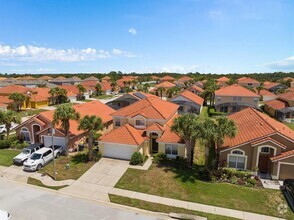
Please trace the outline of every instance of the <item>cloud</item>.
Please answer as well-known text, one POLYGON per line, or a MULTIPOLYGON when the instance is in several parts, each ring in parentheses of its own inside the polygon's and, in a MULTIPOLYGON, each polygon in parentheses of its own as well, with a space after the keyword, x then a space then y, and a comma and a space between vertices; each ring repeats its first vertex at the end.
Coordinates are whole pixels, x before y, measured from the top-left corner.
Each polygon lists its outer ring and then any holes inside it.
POLYGON ((218 21, 223 20, 224 16, 222 12, 222 11, 217 10, 217 11, 215 10, 211 10, 213 11, 209 11, 209 17, 213 20, 218 21))
POLYGON ((177 66, 164 67, 160 70, 163 72, 178 73, 183 73, 194 72, 199 71, 199 66, 197 65, 192 65, 187 67, 179 65, 175 65, 177 66))
POLYGON ((129 33, 133 35, 137 35, 137 30, 133 28, 130 28, 128 31, 129 33))
POLYGON ((277 70, 282 69, 294 69, 294 56, 293 56, 286 58, 282 60, 268 63, 264 64, 263 66, 269 67, 269 68, 277 70))
POLYGON ((110 52, 102 49, 98 50, 92 48, 80 49, 82 50, 76 49, 57 49, 44 47, 40 47, 29 45, 23 45, 15 47, 7 45, 0 45, 0 60, 5 61, 12 61, 10 60, 19 61, 24 61, 37 62, 48 61, 69 62, 73 62, 93 60, 109 58, 114 56, 135 57, 141 57, 139 56, 127 51, 123 51, 118 49, 114 49, 110 52))

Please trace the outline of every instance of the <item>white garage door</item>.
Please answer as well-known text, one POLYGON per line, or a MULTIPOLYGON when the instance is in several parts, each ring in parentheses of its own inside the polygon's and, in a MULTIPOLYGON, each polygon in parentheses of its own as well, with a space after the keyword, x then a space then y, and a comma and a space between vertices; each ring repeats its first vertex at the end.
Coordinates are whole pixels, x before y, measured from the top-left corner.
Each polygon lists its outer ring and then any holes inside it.
POLYGON ((133 153, 137 151, 137 147, 133 146, 124 145, 114 144, 104 144, 104 155, 102 156, 108 157, 121 159, 130 160, 133 153))
MULTIPOLYGON (((65 147, 65 138, 54 137, 53 140, 54 145, 59 145, 63 147, 65 147)), ((52 145, 52 137, 50 136, 43 136, 43 141, 45 142, 43 142, 45 147, 48 147, 52 145)))

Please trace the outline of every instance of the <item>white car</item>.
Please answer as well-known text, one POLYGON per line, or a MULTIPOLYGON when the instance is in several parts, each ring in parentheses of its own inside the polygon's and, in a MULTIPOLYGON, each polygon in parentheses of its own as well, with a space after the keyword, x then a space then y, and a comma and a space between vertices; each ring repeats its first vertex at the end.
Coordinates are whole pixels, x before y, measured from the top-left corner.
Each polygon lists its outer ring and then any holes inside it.
POLYGON ((44 147, 44 144, 38 143, 34 143, 36 144, 32 144, 22 150, 22 152, 15 157, 13 159, 13 163, 17 165, 21 165, 35 152, 44 147))
POLYGON ((28 160, 24 162, 24 170, 29 171, 34 171, 39 170, 47 164, 51 162, 53 159, 53 153, 52 149, 44 147, 34 153, 33 154, 28 160))
POLYGON ((6 211, 0 210, 0 220, 10 220, 11 218, 11 217, 10 213, 6 211))
POLYGON ((0 133, 5 133, 6 131, 6 126, 4 125, 0 125, 0 133))

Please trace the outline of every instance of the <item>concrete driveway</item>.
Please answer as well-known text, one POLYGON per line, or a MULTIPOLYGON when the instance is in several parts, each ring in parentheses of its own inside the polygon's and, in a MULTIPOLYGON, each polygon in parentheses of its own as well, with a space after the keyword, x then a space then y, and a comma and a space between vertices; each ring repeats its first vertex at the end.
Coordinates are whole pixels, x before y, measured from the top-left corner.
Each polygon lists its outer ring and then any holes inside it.
POLYGON ((67 187, 60 190, 60 191, 74 195, 105 201, 109 201, 108 193, 115 185, 122 176, 125 173, 129 166, 129 161, 125 161, 121 160, 107 158, 103 158, 87 171, 87 172, 71 185, 67 187))

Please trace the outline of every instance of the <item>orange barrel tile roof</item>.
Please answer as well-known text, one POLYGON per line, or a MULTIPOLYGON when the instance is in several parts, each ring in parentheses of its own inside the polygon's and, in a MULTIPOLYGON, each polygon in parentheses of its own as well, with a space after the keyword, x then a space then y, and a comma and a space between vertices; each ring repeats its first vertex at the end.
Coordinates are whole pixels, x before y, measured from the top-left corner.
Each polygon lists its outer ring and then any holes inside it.
POLYGON ((225 87, 222 88, 214 92, 218 96, 232 96, 249 97, 259 97, 259 95, 252 91, 244 87, 237 84, 235 84, 225 87))

